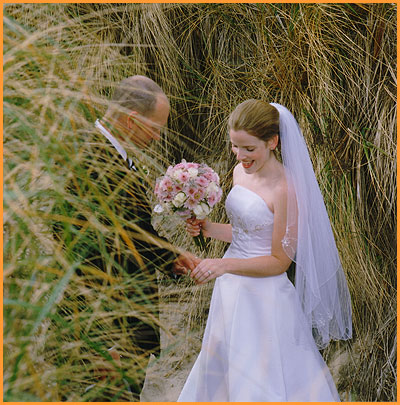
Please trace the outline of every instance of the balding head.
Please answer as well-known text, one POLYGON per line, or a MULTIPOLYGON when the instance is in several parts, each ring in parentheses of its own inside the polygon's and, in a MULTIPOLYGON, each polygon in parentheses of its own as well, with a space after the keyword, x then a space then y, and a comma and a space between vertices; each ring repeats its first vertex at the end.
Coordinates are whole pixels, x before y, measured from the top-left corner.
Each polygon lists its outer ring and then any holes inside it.
POLYGON ((163 91, 154 81, 149 78, 144 76, 136 75, 127 78, 121 81, 117 86, 115 90, 108 109, 102 121, 112 125, 112 134, 120 140, 128 141, 129 140, 139 146, 146 146, 153 140, 159 140, 161 129, 167 124, 170 108, 168 99, 163 91))
POLYGON ((135 75, 124 79, 117 85, 111 100, 111 104, 107 112, 107 116, 114 116, 126 112, 135 111, 142 115, 146 116, 153 115, 158 99, 162 98, 168 102, 168 100, 162 89, 151 79, 147 77, 139 75, 135 75))

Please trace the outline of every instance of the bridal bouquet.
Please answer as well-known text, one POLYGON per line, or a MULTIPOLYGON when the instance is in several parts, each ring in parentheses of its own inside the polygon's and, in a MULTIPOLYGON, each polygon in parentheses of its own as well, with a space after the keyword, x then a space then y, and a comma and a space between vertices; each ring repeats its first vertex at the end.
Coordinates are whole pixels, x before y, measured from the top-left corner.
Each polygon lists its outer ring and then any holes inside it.
MULTIPOLYGON (((154 207, 154 212, 158 214, 165 213, 174 213, 184 220, 190 218, 204 219, 208 216, 212 209, 221 199, 222 195, 222 191, 219 185, 219 178, 218 174, 205 164, 194 163, 183 161, 175 166, 169 166, 164 176, 157 178, 154 192, 159 203, 154 207)), ((205 241, 201 232, 199 236, 194 238, 197 245, 203 249, 205 248, 205 241)))

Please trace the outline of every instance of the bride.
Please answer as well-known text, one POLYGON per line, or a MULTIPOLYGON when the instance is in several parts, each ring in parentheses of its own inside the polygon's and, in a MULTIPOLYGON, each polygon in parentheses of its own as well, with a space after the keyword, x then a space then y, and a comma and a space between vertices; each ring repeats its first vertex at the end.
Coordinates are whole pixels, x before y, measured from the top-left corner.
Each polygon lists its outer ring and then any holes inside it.
POLYGON ((228 126, 232 149, 239 162, 233 173, 233 186, 226 200, 226 208, 230 224, 211 223, 207 220, 188 220, 187 229, 192 236, 198 235, 201 229, 205 236, 229 242, 230 246, 222 259, 204 259, 190 275, 200 284, 216 279, 200 353, 190 373, 178 400, 199 402, 270 401, 340 401, 339 396, 329 371, 318 350, 326 346, 331 339, 350 339, 352 334, 350 297, 322 196, 313 171, 307 148, 297 123, 292 114, 283 106, 252 99, 241 103, 229 117, 228 126), (289 281, 286 272, 293 260, 296 264, 296 287, 289 281), (280 148, 282 163, 277 157, 275 148, 280 148))

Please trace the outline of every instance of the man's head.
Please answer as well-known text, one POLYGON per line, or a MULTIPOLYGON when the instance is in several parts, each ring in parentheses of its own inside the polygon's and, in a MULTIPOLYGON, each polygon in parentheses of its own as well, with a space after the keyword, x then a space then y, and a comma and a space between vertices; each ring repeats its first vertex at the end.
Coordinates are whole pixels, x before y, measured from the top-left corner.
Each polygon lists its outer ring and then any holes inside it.
POLYGON ((125 140, 130 140, 139 146, 145 146, 149 144, 152 139, 159 140, 161 130, 166 124, 168 119, 170 108, 168 99, 162 89, 152 80, 144 76, 137 75, 129 77, 121 81, 116 88, 109 107, 104 118, 111 123, 115 127, 116 131, 114 135, 125 140))

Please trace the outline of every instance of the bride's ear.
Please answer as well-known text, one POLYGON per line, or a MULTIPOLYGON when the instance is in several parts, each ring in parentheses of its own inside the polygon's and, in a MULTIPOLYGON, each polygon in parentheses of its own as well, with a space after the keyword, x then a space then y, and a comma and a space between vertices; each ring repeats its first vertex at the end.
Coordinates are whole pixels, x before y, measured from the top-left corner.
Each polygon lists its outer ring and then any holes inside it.
POLYGON ((278 145, 279 141, 279 137, 278 135, 274 135, 273 137, 268 140, 268 148, 271 150, 275 150, 278 145))

